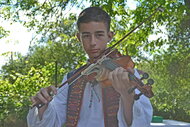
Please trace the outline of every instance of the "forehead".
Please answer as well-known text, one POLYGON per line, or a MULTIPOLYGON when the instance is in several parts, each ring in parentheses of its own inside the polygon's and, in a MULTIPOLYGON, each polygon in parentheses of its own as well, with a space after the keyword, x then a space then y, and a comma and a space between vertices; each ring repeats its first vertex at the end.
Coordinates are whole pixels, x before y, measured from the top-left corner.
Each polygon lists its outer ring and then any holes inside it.
POLYGON ((88 32, 92 33, 93 32, 100 31, 107 32, 107 28, 105 23, 103 22, 96 22, 92 21, 94 22, 82 23, 80 23, 79 28, 79 32, 88 32))

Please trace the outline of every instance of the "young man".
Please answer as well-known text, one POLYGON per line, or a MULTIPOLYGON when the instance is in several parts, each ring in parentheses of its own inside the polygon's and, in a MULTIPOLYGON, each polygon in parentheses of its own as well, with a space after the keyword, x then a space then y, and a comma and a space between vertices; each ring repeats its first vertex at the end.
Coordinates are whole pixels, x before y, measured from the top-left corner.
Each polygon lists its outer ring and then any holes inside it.
MULTIPOLYGON (((110 80, 112 84, 110 87, 103 87, 101 83, 97 81, 93 82, 89 81, 79 81, 70 86, 67 84, 62 87, 58 90, 53 86, 41 89, 35 96, 31 98, 31 99, 34 104, 38 100, 45 104, 44 106, 39 109, 35 107, 29 111, 27 118, 28 124, 29 127, 61 127, 65 124, 68 127, 130 127, 149 127, 151 122, 152 114, 152 107, 148 98, 142 95, 139 100, 135 101, 134 98, 134 93, 127 93, 128 90, 133 87, 134 82, 129 80, 128 73, 125 69, 119 67, 110 72, 105 70, 102 76, 106 76, 110 80), (52 91, 55 95, 52 99, 48 92, 52 91)), ((82 44, 84 49, 88 55, 91 62, 105 50, 108 42, 112 40, 113 34, 110 30, 110 22, 111 20, 109 15, 99 7, 89 7, 81 12, 78 19, 77 23, 78 27, 78 31, 77 37, 82 44)), ((140 77, 138 73, 135 69, 130 69, 127 71, 134 72, 134 76, 140 77)), ((65 76, 63 82, 67 80, 67 76, 65 76)), ((135 93, 139 93, 139 91, 135 89, 135 93)))

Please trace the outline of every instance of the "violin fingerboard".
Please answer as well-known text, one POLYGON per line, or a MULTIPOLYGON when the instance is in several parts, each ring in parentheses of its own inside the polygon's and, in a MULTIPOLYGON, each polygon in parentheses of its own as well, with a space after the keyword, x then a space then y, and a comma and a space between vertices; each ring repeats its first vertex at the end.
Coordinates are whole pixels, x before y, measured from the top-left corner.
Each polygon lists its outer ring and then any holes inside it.
POLYGON ((120 67, 120 65, 114 62, 112 59, 108 58, 104 60, 104 62, 103 60, 101 64, 106 68, 112 71, 116 68, 119 67, 120 67))

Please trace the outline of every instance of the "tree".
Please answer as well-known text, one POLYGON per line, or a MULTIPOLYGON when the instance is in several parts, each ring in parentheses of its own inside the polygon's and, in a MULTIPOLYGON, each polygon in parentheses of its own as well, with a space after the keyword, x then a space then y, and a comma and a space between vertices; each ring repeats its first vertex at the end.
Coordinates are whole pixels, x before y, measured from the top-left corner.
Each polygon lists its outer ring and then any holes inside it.
POLYGON ((2 26, 0 26, 0 39, 4 37, 8 36, 9 31, 4 30, 2 26))
MULTIPOLYGON (((123 43, 122 47, 127 47, 128 53, 132 55, 140 56, 141 52, 135 49, 143 48, 146 51, 153 52, 156 46, 161 47, 167 41, 161 38, 154 41, 148 41, 147 39, 151 34, 155 34, 162 33, 163 30, 155 29, 162 25, 165 25, 167 29, 177 25, 176 23, 182 14, 187 10, 184 5, 182 1, 172 0, 161 0, 151 1, 147 2, 147 0, 136 0, 137 4, 137 8, 135 10, 131 10, 126 4, 126 1, 114 0, 97 0, 89 0, 88 2, 93 6, 100 6, 104 9, 111 15, 113 20, 112 29, 116 32, 115 41, 119 40, 123 35, 136 26, 152 13, 155 9, 157 7, 160 5, 166 10, 162 13, 157 14, 150 20, 153 22, 147 22, 141 27, 139 31, 134 32, 133 36, 132 36, 124 43, 123 43)), ((42 34, 42 39, 49 37, 49 39, 53 41, 56 37, 52 31, 63 31, 61 24, 63 24, 62 20, 65 16, 69 10, 75 7, 82 8, 84 7, 85 2, 73 1, 45 1, 42 3, 33 0, 31 1, 18 1, 14 3, 13 1, 8 1, 0 4, 5 8, 3 12, 3 17, 6 19, 11 19, 14 21, 18 21, 22 23, 29 28, 35 29, 37 34, 42 34), (28 21, 21 18, 22 15, 26 16, 26 20, 28 17, 28 21), (69 8, 67 12, 66 8, 69 8), (64 12, 66 10, 66 14, 64 12)))
MULTIPOLYGON (((152 1, 144 0, 135 0, 137 5, 136 9, 131 9, 126 5, 126 1, 116 0, 88 0, 89 4, 93 6, 100 6, 108 12, 112 17, 113 23, 112 21, 111 29, 116 33, 114 40, 110 45, 112 45, 127 33, 149 16, 158 6, 162 5, 164 12, 156 13, 149 21, 145 23, 136 31, 131 35, 121 45, 117 47, 122 53, 127 53, 135 57, 133 57, 137 65, 144 70, 148 71, 156 82, 154 87, 155 97, 151 100, 154 107, 155 115, 161 115, 165 118, 168 118, 187 121, 190 115, 188 104, 189 73, 189 23, 189 12, 190 4, 188 0, 181 1, 177 0, 156 0, 152 1), (163 39, 162 36, 155 40, 146 39, 153 34, 159 34, 162 33, 168 37, 163 39), (144 56, 145 51, 149 56, 153 55, 153 60, 144 56), (160 27, 163 26, 167 31, 165 34, 160 27), (167 50, 164 50, 164 46, 168 46, 167 50), (170 91, 172 87, 174 90, 170 91)), ((77 68, 84 64, 86 60, 84 53, 77 40, 73 37, 76 31, 75 23, 76 15, 71 13, 67 18, 65 12, 66 8, 74 8, 79 9, 84 8, 85 2, 73 1, 61 1, 57 0, 51 1, 46 0, 42 3, 38 1, 30 0, 15 1, 9 0, 0 3, 2 9, 0 12, 1 16, 5 19, 21 23, 32 30, 35 30, 37 35, 40 35, 40 38, 34 38, 31 42, 34 46, 30 48, 28 55, 24 56, 17 55, 18 59, 14 61, 10 61, 3 67, 2 71, 3 75, 0 81, 2 87, 3 93, 0 93, 0 97, 5 97, 0 102, 3 110, 3 114, 7 114, 8 117, 13 109, 17 111, 18 115, 24 117, 27 111, 19 112, 24 108, 25 110, 29 102, 25 99, 32 95, 42 87, 54 83, 53 77, 55 76, 56 64, 60 75, 59 79, 59 83, 63 75, 73 68, 77 68), (31 89, 25 93, 20 87, 31 89), (6 91, 10 91, 11 95, 7 95, 6 91), (20 96, 15 99, 12 95, 20 96), (79 61, 74 64, 73 61, 79 61), (26 101, 28 103, 21 104, 26 101)), ((1 119, 9 118, 4 115, 1 119)))

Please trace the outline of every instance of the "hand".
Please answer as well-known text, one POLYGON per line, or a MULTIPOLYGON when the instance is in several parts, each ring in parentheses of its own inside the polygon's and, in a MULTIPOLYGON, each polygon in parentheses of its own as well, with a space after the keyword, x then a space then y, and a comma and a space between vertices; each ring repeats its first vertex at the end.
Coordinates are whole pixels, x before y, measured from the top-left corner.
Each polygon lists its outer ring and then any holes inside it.
POLYGON ((117 68, 111 72, 109 74, 108 79, 111 80, 112 84, 112 85, 117 92, 120 93, 121 96, 126 96, 124 97, 128 96, 132 97, 134 96, 134 92, 129 94, 128 91, 131 88, 137 85, 135 85, 136 82, 129 80, 129 73, 132 73, 133 75, 134 71, 132 68, 127 69, 127 70, 121 67, 119 67, 117 68))
POLYGON ((39 93, 38 91, 36 95, 36 96, 31 97, 31 100, 33 104, 34 105, 43 103, 44 104, 48 104, 52 99, 51 93, 53 92, 54 95, 57 94, 57 90, 55 86, 51 86, 44 88, 40 89, 39 93))
POLYGON ((102 81, 107 80, 110 72, 110 70, 109 70, 104 67, 99 66, 101 67, 99 68, 100 70, 96 77, 95 77, 97 81, 101 82, 102 81))
POLYGON ((125 121, 128 126, 131 126, 133 119, 133 112, 134 96, 134 90, 132 93, 128 93, 128 90, 133 87, 134 87, 133 84, 134 86, 136 82, 129 80, 129 73, 134 74, 134 70, 131 68, 125 69, 121 67, 119 67, 117 68, 111 72, 110 72, 109 76, 109 80, 113 81, 112 82, 112 85, 117 92, 121 95, 121 104, 123 108, 123 113, 125 121))

